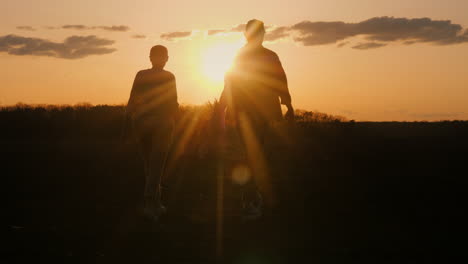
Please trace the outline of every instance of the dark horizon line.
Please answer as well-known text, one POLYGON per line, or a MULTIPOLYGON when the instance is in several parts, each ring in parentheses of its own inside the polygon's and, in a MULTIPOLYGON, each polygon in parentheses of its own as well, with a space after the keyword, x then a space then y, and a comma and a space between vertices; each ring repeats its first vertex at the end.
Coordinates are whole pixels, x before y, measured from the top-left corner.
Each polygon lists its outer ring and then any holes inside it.
MULTIPOLYGON (((82 107, 86 108, 103 107, 125 107, 127 103, 115 104, 93 104, 88 102, 84 102, 72 104, 65 104, 29 103, 18 102, 18 103, 10 105, 0 105, 0 112, 7 111, 12 111, 23 108, 32 109, 44 108, 46 109, 57 109, 72 108, 74 109, 82 107)), ((308 110, 300 108, 296 108, 295 111, 298 112, 305 112, 328 115, 332 117, 337 117, 342 120, 336 121, 339 123, 405 123, 435 123, 458 122, 467 122, 468 124, 468 119, 437 119, 429 120, 425 119, 403 120, 399 121, 393 120, 379 120, 377 121, 349 119, 349 118, 340 114, 330 114, 316 110, 308 110)), ((181 103, 179 107, 204 107, 209 106, 215 104, 217 100, 213 101, 209 101, 202 104, 191 104, 181 103)))

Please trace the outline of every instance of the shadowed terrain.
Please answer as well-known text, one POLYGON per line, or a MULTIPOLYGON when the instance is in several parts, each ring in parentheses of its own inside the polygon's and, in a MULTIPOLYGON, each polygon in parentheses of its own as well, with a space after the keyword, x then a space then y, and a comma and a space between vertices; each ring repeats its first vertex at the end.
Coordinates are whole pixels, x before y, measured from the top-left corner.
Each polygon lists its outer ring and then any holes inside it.
POLYGON ((38 261, 42 260, 53 263, 75 262, 92 263, 208 263, 218 261, 222 263, 292 263, 304 259, 311 263, 427 263, 435 260, 445 261, 464 252, 463 242, 466 223, 462 216, 466 210, 466 171, 468 143, 468 121, 426 122, 348 122, 343 118, 301 111, 297 124, 283 127, 288 139, 271 145, 267 155, 276 206, 257 222, 242 222, 239 213, 239 187, 230 178, 230 168, 235 162, 226 154, 207 147, 213 139, 210 123, 211 106, 183 108, 176 138, 186 137, 183 150, 177 157, 163 185, 163 193, 168 212, 159 225, 152 225, 139 216, 144 180, 142 163, 134 145, 123 145, 120 140, 124 111, 123 106, 82 106, 73 107, 27 107, 5 108, 0 111, 0 151, 3 201, 4 243, 3 263, 38 261), (216 207, 219 171, 223 172, 223 215, 222 236, 216 236, 216 207))

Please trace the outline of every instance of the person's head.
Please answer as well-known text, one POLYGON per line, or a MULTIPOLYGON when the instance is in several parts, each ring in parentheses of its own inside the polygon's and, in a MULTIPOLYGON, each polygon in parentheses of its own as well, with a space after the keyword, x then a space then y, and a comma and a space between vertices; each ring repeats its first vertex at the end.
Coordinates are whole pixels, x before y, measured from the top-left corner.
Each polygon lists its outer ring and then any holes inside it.
POLYGON ((248 21, 246 25, 245 32, 244 34, 248 43, 251 44, 259 45, 263 43, 265 32, 264 23, 259 20, 253 19, 249 21, 248 21))
POLYGON ((150 59, 152 64, 154 68, 164 68, 164 67, 168 60, 168 52, 167 48, 161 45, 156 45, 151 48, 150 55, 150 59))

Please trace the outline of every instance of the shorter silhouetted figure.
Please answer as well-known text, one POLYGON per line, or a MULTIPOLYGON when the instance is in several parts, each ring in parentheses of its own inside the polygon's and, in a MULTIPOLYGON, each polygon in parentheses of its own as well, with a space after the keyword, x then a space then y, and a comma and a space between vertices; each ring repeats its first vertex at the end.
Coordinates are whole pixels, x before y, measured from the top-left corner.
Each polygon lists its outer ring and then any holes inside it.
POLYGON ((263 22, 254 19, 247 22, 245 33, 247 43, 238 53, 234 61, 231 71, 226 74, 224 89, 220 98, 221 113, 227 108, 226 115, 234 121, 242 139, 247 155, 249 166, 255 175, 253 184, 249 184, 244 196, 245 214, 246 218, 256 218, 261 215, 262 196, 257 189, 261 184, 264 190, 269 191, 268 168, 264 156, 266 156, 265 137, 276 124, 284 119, 282 114, 281 103, 288 108, 285 118, 293 121, 294 112, 291 102, 291 98, 288 88, 287 79, 281 63, 276 53, 262 46, 265 34, 265 30, 263 22))
POLYGON ((174 119, 178 109, 178 105, 175 76, 171 72, 164 70, 165 65, 168 60, 168 52, 166 47, 159 45, 155 45, 150 52, 150 59, 153 66, 151 69, 142 70, 138 72, 135 78, 126 110, 127 119, 137 140, 144 164, 145 181, 144 196, 144 206, 143 211, 145 215, 153 220, 157 221, 161 214, 165 212, 165 208, 161 202, 161 183, 165 170, 165 165, 169 150, 171 145, 174 127, 174 119))

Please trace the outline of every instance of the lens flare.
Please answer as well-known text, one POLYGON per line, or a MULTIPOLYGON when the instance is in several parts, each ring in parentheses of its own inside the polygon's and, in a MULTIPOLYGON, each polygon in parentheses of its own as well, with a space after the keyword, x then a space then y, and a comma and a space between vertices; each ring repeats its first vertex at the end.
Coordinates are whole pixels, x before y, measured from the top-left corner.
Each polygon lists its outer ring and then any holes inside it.
POLYGON ((244 165, 237 165, 232 171, 232 181, 237 184, 239 185, 243 185, 247 183, 251 178, 251 169, 244 165))

